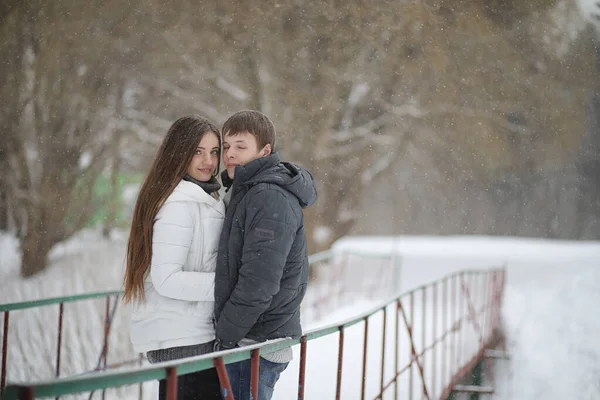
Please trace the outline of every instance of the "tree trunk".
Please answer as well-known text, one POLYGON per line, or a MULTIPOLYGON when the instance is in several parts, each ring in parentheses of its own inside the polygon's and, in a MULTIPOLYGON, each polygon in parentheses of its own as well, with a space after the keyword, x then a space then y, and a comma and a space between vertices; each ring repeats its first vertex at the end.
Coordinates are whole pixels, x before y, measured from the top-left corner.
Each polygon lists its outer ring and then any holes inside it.
POLYGON ((102 232, 103 237, 108 239, 110 237, 110 233, 115 227, 117 223, 118 215, 121 204, 121 195, 119 183, 118 181, 121 169, 119 149, 120 147, 120 132, 117 132, 113 137, 111 143, 112 163, 110 177, 111 199, 108 205, 108 211, 102 232))
POLYGON ((120 196, 118 182, 118 167, 114 163, 112 172, 111 170, 110 183, 112 196, 108 208, 107 216, 102 230, 102 236, 107 239, 110 238, 111 231, 115 228, 117 220, 118 213, 120 205, 120 196))
MULTIPOLYGON (((6 178, 3 173, 0 177, 0 231, 9 231, 9 217, 8 194, 8 186, 5 180, 6 178)), ((8 152, 6 146, 7 139, 5 137, 0 146, 0 167, 2 170, 10 168, 7 158, 8 152)), ((6 127, 2 126, 1 130, 8 130, 6 127)))
POLYGON ((331 214, 338 211, 334 208, 330 210, 326 208, 321 208, 314 205, 305 210, 304 214, 309 254, 327 250, 331 247, 334 242, 350 233, 351 229, 354 224, 355 220, 341 221, 337 221, 331 214), (328 229, 326 236, 321 230, 328 229))
MULTIPOLYGON (((59 187, 57 178, 47 177, 42 185, 40 192, 45 194, 42 201, 31 204, 27 207, 26 216, 26 230, 21 240, 21 252, 22 258, 21 275, 25 277, 34 275, 44 270, 48 264, 47 256, 53 245, 71 236, 72 232, 67 232, 65 224, 65 218, 68 207, 72 189, 68 187, 59 187)), ((83 216, 88 216, 82 208, 78 212, 83 216)), ((77 224, 77 230, 84 224, 77 224)))
POLYGON ((49 238, 48 233, 44 231, 44 225, 43 221, 37 221, 30 217, 30 219, 27 232, 21 243, 21 252, 22 256, 21 275, 24 277, 32 276, 44 270, 48 264, 48 254, 53 244, 49 238))
POLYGON ((0 231, 9 231, 9 221, 8 214, 9 214, 7 193, 5 186, 0 178, 0 231))

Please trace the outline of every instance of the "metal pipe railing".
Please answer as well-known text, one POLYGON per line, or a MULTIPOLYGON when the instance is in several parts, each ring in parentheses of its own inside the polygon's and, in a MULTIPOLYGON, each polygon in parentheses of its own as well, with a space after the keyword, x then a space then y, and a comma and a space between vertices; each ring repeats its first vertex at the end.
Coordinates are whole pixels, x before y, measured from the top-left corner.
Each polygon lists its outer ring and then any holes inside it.
MULTIPOLYGON (((4 312, 4 321, 2 341, 2 360, 0 372, 0 394, 6 386, 6 380, 8 364, 9 324, 10 316, 11 312, 54 305, 58 305, 57 338, 57 343, 55 351, 56 356, 56 360, 54 368, 55 376, 59 378, 61 371, 63 334, 64 316, 65 314, 64 307, 66 303, 70 303, 101 298, 105 298, 106 302, 106 310, 104 344, 100 358, 104 363, 104 368, 108 367, 106 362, 108 350, 108 334, 110 330, 110 316, 109 312, 110 298, 116 296, 115 307, 122 292, 118 291, 109 291, 105 292, 97 292, 85 294, 50 298, 16 303, 0 304, 0 312, 4 312)), ((100 361, 97 369, 101 369, 100 361)))
MULTIPOLYGON (((0 394, 6 385, 7 372, 8 368, 9 322, 11 312, 47 306, 58 305, 59 310, 57 333, 55 376, 60 377, 61 365, 64 317, 64 307, 65 303, 81 302, 87 300, 104 299, 106 303, 105 312, 103 342, 98 363, 95 370, 104 370, 111 367, 108 362, 109 350, 109 336, 115 311, 123 292, 118 290, 107 291, 48 298, 36 300, 4 304, 0 304, 0 313, 4 313, 4 319, 2 339, 2 361, 0 365, 0 394), (111 297, 115 298, 112 313, 110 309, 111 297)), ((366 257, 370 259, 386 259, 392 256, 371 252, 351 251, 347 250, 341 251, 328 250, 322 252, 309 255, 309 262, 313 268, 315 264, 325 263, 337 257, 343 260, 350 255, 360 257, 366 257)), ((325 298, 315 298, 314 303, 308 306, 319 307, 321 302, 327 301, 331 302, 342 294, 329 292, 325 298)), ((138 358, 129 360, 121 360, 112 366, 138 362, 138 358)))
POLYGON ((398 378, 408 372, 409 376, 408 398, 413 398, 413 366, 417 368, 420 380, 420 391, 424 398, 432 398, 434 393, 442 393, 440 398, 445 399, 450 395, 453 386, 460 382, 473 366, 483 359, 485 348, 495 340, 494 334, 499 328, 501 304, 505 273, 503 269, 482 271, 462 271, 392 298, 353 318, 304 333, 302 337, 295 339, 283 339, 236 349, 124 371, 111 371, 76 377, 64 377, 45 382, 32 382, 8 385, 3 394, 4 399, 30 399, 34 396, 48 396, 53 397, 110 388, 167 378, 168 399, 176 399, 177 376, 216 367, 222 386, 226 391, 226 398, 233 398, 224 364, 251 359, 252 371, 252 393, 256 399, 258 387, 257 383, 260 354, 300 344, 300 367, 298 379, 298 399, 304 399, 306 392, 308 342, 337 333, 339 334, 337 379, 335 393, 336 398, 341 398, 345 331, 356 324, 364 323, 361 398, 366 398, 367 358, 370 319, 376 314, 383 314, 380 375, 375 375, 375 371, 369 371, 370 376, 379 376, 377 399, 381 399, 386 391, 393 385, 396 394, 400 391, 398 378), (438 380, 436 360, 439 346, 445 344, 449 335, 455 340, 450 353, 466 339, 477 338, 477 347, 472 354, 464 354, 465 363, 442 362, 449 370, 449 378, 443 372, 438 380), (389 307, 396 311, 396 328, 394 342, 394 373, 391 380, 385 381, 386 352, 389 336, 387 321, 389 307), (457 296, 451 294, 450 313, 446 307, 440 312, 437 290, 440 284, 444 287, 461 288, 461 292, 455 291, 457 296), (401 346, 403 337, 410 344, 410 361, 404 367, 400 363, 401 346), (421 298, 422 321, 414 321, 416 298, 421 298), (443 332, 439 333, 437 318, 442 314, 444 320, 450 314, 450 326, 442 322, 443 332), (427 354, 433 354, 431 363, 423 363, 427 354), (426 324, 424 316, 433 315, 434 321, 426 324), (433 301, 428 301, 426 293, 432 293, 433 301), (431 329, 431 337, 424 333, 426 329, 431 329), (454 313, 458 297, 458 313, 454 313), (400 328, 403 323, 406 333, 400 328), (429 305, 429 312, 423 310, 429 305), (416 342, 420 335, 421 343, 416 342))

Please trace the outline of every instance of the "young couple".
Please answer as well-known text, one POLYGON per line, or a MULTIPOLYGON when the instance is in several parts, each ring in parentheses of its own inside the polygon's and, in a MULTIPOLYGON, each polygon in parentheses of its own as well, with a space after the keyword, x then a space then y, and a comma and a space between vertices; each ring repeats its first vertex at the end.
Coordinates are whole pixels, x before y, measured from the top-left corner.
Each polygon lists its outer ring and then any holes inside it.
MULTIPOLYGON (((218 128, 204 117, 188 116, 176 120, 168 131, 141 189, 135 207, 127 252, 127 267, 125 277, 125 300, 132 303, 131 338, 135 351, 145 353, 151 363, 174 360, 279 338, 301 336, 300 307, 308 282, 308 254, 302 209, 316 201, 316 184, 308 170, 281 160, 275 150, 275 130, 272 122, 262 113, 255 111, 240 111, 229 118, 223 126, 223 145, 218 128), (221 175, 223 185, 227 188, 223 199, 219 199, 220 184, 217 179, 222 147, 225 170, 221 175)), ((215 368, 182 376, 178 380, 178 399, 221 399, 221 390, 215 368)), ((259 399, 270 399, 276 382, 293 357, 289 348, 261 356, 259 380, 259 399)), ((226 365, 235 399, 250 399, 250 360, 226 365)), ((159 399, 166 399, 166 380, 159 383, 159 399)))

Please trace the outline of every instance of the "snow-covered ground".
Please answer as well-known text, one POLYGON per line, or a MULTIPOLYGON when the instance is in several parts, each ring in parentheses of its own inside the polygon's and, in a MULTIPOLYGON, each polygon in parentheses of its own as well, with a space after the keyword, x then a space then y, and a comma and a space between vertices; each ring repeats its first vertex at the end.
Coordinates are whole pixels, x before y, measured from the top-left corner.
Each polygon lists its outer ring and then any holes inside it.
MULTIPOLYGON (((404 291, 461 269, 506 266, 508 271, 503 312, 511 360, 496 362, 496 399, 599 399, 600 393, 600 319, 596 310, 600 297, 600 243, 488 237, 354 237, 338 241, 335 251, 351 250, 387 254, 395 250, 400 254, 402 263, 399 288, 404 291)), ((0 303, 118 288, 121 283, 125 246, 123 234, 117 235, 110 240, 100 239, 96 231, 86 231, 53 250, 51 267, 41 275, 25 280, 18 278, 18 257, 14 238, 0 235, 0 303)), ((55 359, 57 307, 52 306, 33 311, 11 312, 8 379, 14 381, 48 379, 52 377, 55 359)), ((100 300, 91 300, 78 305, 66 305, 64 341, 62 373, 72 375, 95 367, 100 346, 105 304, 100 300)), ((337 362, 337 334, 310 342, 308 349, 306 398, 323 398, 334 391, 337 362)), ((346 332, 342 399, 359 398, 363 327, 360 323, 346 332)), ((370 323, 367 392, 370 398, 377 391, 381 348, 381 315, 373 317, 370 323)), ((127 336, 127 310, 119 308, 111 337, 109 362, 132 353, 127 336)), ((295 348, 295 358, 277 385, 275 399, 290 399, 297 390, 299 349, 295 348)), ((357 296, 354 303, 329 315, 326 320, 307 322, 308 328, 349 317, 372 306, 375 300, 357 296)), ((145 398, 155 398, 155 383, 145 385, 145 398)), ((108 391, 108 398, 118 398, 114 391, 108 391)), ((386 381, 392 370, 386 367, 386 381)), ((407 387, 408 383, 403 379, 399 385, 407 387)))
MULTIPOLYGON (((24 279, 19 278, 19 262, 17 242, 9 236, 0 236, 0 303, 10 303, 52 297, 117 289, 121 286, 123 271, 125 248, 124 238, 103 239, 97 231, 83 231, 71 239, 53 248, 50 257, 51 263, 48 269, 32 278, 24 279)), ((58 304, 31 309, 10 312, 9 324, 8 369, 7 379, 15 381, 30 380, 44 380, 53 378, 55 369, 58 319, 58 304)), ((68 376, 95 369, 102 348, 105 312, 105 299, 95 299, 74 303, 66 303, 64 307, 61 366, 61 375, 68 376)), ((125 335, 110 335, 110 355, 122 354, 133 355, 133 350, 125 335)), ((113 327, 114 332, 126 332, 128 325, 127 314, 118 309, 113 327)))
POLYGON ((507 337, 507 349, 512 358, 507 361, 495 361, 497 394, 492 397, 499 400, 560 399, 600 399, 600 314, 597 309, 600 302, 600 242, 555 241, 538 239, 457 236, 453 237, 411 237, 389 238, 385 237, 351 238, 340 241, 336 247, 386 252, 396 248, 403 256, 401 288, 405 290, 453 271, 465 268, 484 268, 491 265, 506 265, 507 269, 503 314, 507 337))

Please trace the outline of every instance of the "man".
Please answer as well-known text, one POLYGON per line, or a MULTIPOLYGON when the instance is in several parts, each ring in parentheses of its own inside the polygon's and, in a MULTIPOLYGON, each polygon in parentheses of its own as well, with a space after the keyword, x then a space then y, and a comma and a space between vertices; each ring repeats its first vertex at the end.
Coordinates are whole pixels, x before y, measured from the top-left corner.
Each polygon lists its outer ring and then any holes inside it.
MULTIPOLYGON (((216 270, 215 287, 216 351, 262 342, 273 339, 301 336, 300 306, 306 290, 309 270, 306 237, 302 209, 316 202, 316 187, 312 175, 301 167, 281 161, 275 150, 275 128, 269 118, 257 111, 239 111, 229 118, 223 126, 223 159, 226 169, 221 175, 227 191, 224 199, 227 206, 226 216, 220 240, 216 270)), ((292 359, 292 349, 288 348, 260 357, 259 400, 270 399, 279 376, 292 359)), ((227 365, 234 399, 250 399, 250 360, 227 365)))

